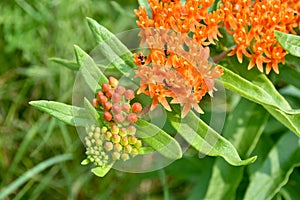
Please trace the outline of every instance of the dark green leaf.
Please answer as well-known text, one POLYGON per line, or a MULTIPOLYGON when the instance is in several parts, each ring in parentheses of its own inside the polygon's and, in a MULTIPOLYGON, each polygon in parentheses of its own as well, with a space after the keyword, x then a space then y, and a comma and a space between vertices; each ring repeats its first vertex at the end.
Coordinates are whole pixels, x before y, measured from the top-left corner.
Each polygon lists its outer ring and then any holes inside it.
POLYGON ((280 45, 287 51, 292 55, 299 57, 300 57, 300 36, 295 35, 291 34, 289 34, 281 32, 275 30, 275 35, 280 45))
MULTIPOLYGON (((211 128, 199 118, 193 112, 189 112, 187 116, 183 118, 181 122, 173 118, 171 123, 177 129, 179 134, 190 144, 201 153, 211 156, 219 156, 223 157, 226 161, 232 165, 236 166, 245 165, 252 163, 256 160, 256 156, 245 160, 241 160, 236 150, 232 144, 211 128)), ((181 118, 178 115, 177 118, 181 118)))
POLYGON ((47 113, 56 118, 70 125, 75 126, 83 126, 92 125, 93 123, 85 109, 65 104, 59 102, 43 100, 38 100, 40 101, 32 101, 28 103, 42 111, 47 113))
POLYGON ((102 83, 108 82, 108 80, 104 74, 101 71, 90 56, 79 47, 75 45, 74 46, 75 52, 78 64, 80 65, 80 69, 79 70, 85 81, 90 88, 94 93, 99 89, 101 88, 100 85, 104 84, 102 83))
POLYGON ((77 62, 72 61, 60 58, 52 57, 53 58, 49 58, 49 60, 59 64, 63 66, 72 70, 77 71, 79 70, 79 66, 77 62))
POLYGON ((250 176, 250 183, 245 195, 244 199, 251 199, 262 200, 271 199, 279 191, 282 186, 286 184, 290 175, 295 167, 300 165, 300 153, 299 138, 292 134, 286 133, 272 149, 263 164, 255 173, 250 176))
POLYGON ((156 126, 146 121, 142 120, 138 120, 136 124, 137 130, 137 136, 142 139, 142 141, 146 143, 151 147, 167 158, 174 159, 178 159, 182 157, 181 147, 180 146, 177 141, 165 132, 156 126))

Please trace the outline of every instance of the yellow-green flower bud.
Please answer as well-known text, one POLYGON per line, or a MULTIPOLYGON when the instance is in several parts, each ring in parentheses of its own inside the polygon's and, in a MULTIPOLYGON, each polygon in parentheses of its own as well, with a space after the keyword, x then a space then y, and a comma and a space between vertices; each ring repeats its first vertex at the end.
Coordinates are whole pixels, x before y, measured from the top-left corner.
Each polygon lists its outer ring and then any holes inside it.
POLYGON ((101 133, 103 134, 107 132, 108 128, 104 126, 103 128, 102 126, 101 133))
POLYGON ((123 153, 121 156, 121 159, 124 161, 128 160, 130 158, 128 154, 127 153, 123 153))
POLYGON ((137 140, 135 144, 135 147, 138 149, 142 147, 142 141, 141 140, 137 140))
POLYGON ((113 134, 111 140, 113 143, 119 143, 121 139, 121 137, 119 135, 115 134, 113 134))
POLYGON ((126 128, 122 127, 119 132, 119 135, 123 137, 127 135, 127 131, 126 128))
POLYGON ((108 131, 105 133, 105 136, 106 140, 110 140, 112 136, 112 133, 108 131))
POLYGON ((122 137, 121 141, 119 142, 124 146, 128 144, 128 138, 126 137, 122 137))
POLYGON ((130 153, 132 150, 132 146, 128 144, 129 145, 124 146, 124 151, 130 153))
POLYGON ((119 160, 120 158, 120 153, 118 152, 113 152, 112 155, 113 160, 119 160))
POLYGON ((116 144, 114 144, 114 151, 118 152, 122 151, 122 145, 118 143, 116 144))
POLYGON ((119 132, 119 127, 117 125, 113 125, 111 128, 112 135, 113 134, 118 134, 119 132))
POLYGON ((136 137, 132 135, 133 136, 129 136, 128 140, 130 144, 135 144, 137 142, 137 138, 136 137))
POLYGON ((104 147, 107 151, 111 151, 113 148, 113 144, 110 142, 105 142, 104 147))

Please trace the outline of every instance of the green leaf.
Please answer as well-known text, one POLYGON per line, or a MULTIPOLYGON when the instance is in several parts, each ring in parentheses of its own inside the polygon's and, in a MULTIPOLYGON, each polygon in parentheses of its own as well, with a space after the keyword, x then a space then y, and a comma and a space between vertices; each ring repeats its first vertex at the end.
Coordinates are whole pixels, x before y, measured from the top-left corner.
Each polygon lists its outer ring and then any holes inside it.
POLYGON ((224 74, 221 79, 217 81, 222 83, 227 89, 231 90, 252 101, 260 104, 264 106, 271 114, 288 128, 300 137, 299 124, 298 120, 300 116, 300 110, 291 109, 291 107, 282 95, 277 91, 272 83, 265 75, 254 70, 253 71, 249 71, 241 67, 235 70, 239 72, 236 73, 224 67, 223 66, 224 74), (245 77, 243 77, 238 74, 241 74, 245 77))
POLYGON ((274 116, 277 120, 288 128, 293 132, 300 137, 300 114, 296 114, 292 115, 293 114, 287 114, 282 111, 277 109, 273 109, 273 108, 268 106, 264 106, 267 111, 274 116))
POLYGON ((275 30, 275 35, 280 45, 287 51, 292 55, 299 57, 300 57, 300 36, 295 35, 291 34, 289 34, 281 32, 275 30))
POLYGON ((133 55, 125 45, 112 33, 109 30, 92 19, 87 17, 88 24, 99 46, 100 46, 99 49, 108 60, 121 72, 125 74, 130 70, 130 67, 135 68, 136 66, 134 62, 133 61, 133 55))
POLYGON ((167 158, 174 159, 178 159, 182 157, 182 153, 181 148, 177 141, 172 137, 162 130, 156 126, 146 121, 142 120, 138 120, 136 123, 137 132, 137 136, 142 139, 142 141, 146 143, 151 147, 167 158))
MULTIPOLYGON (((240 155, 246 157, 250 156, 251 153, 255 147, 260 137, 267 122, 269 116, 263 108, 259 105, 249 101, 243 98, 230 114, 226 121, 224 129, 223 134, 237 149, 240 155)), ((213 172, 210 180, 209 185, 205 199, 235 199, 236 191, 243 177, 244 167, 240 166, 240 167, 231 166, 222 159, 217 158, 213 167, 213 172), (218 187, 214 186, 218 185, 218 187)))
POLYGON ((94 123, 94 124, 98 124, 98 121, 100 117, 100 114, 98 112, 90 102, 89 100, 84 97, 84 106, 88 112, 89 115, 91 119, 94 123))
POLYGON ((235 148, 232 144, 211 128, 199 118, 191 110, 187 116, 180 121, 177 115, 178 120, 171 119, 173 127, 177 128, 179 134, 190 144, 197 150, 201 153, 211 156, 219 156, 223 157, 226 161, 232 165, 236 166, 245 165, 252 163, 256 160, 256 156, 245 160, 241 160, 235 148))
POLYGON ((299 138, 292 134, 286 133, 272 149, 263 164, 255 173, 250 176, 250 183, 245 195, 244 199, 249 199, 264 200, 271 199, 279 191, 282 186, 286 184, 290 175, 295 167, 300 165, 300 153, 299 138))
POLYGON ((102 84, 108 82, 108 80, 104 74, 101 71, 90 56, 79 47, 76 45, 74 45, 74 48, 76 56, 77 61, 80 66, 80 68, 79 70, 83 77, 85 81, 90 88, 94 93, 98 90, 100 89, 102 84))
POLYGON ((28 103, 42 111, 47 113, 56 118, 70 125, 75 126, 83 126, 92 125, 93 123, 85 109, 79 107, 73 106, 58 102, 52 101, 42 100, 38 100, 40 101, 32 101, 28 103))
POLYGON ((60 58, 52 57, 53 58, 49 58, 49 60, 59 64, 63 66, 72 70, 77 71, 79 70, 79 66, 77 62, 72 61, 60 58))
POLYGON ((84 159, 81 163, 81 165, 87 165, 91 162, 87 159, 84 159))
POLYGON ((96 176, 100 177, 104 177, 110 170, 112 168, 113 164, 111 164, 111 165, 103 167, 97 167, 92 169, 91 172, 93 172, 96 176))

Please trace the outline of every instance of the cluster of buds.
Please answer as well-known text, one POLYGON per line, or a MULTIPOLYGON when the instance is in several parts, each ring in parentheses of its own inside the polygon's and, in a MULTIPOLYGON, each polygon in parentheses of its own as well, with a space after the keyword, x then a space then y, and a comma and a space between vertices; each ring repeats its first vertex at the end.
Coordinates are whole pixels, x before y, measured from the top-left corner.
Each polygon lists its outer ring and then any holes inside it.
POLYGON ((102 90, 97 93, 97 98, 93 98, 93 106, 96 108, 104 111, 103 118, 108 122, 114 122, 123 126, 127 126, 130 124, 134 124, 138 119, 138 115, 142 110, 142 106, 140 103, 136 102, 130 105, 130 101, 135 97, 134 91, 131 89, 125 89, 125 87, 118 85, 118 81, 113 77, 109 77, 109 83, 102 83, 102 90))
POLYGON ((89 127, 87 131, 87 135, 85 138, 85 143, 87 147, 87 151, 86 152, 88 160, 98 166, 106 166, 117 160, 121 160, 125 161, 137 155, 142 145, 142 141, 135 136, 136 130, 134 124, 138 119, 138 115, 142 110, 142 106, 140 103, 136 102, 131 105, 130 102, 135 96, 134 91, 118 85, 118 81, 113 77, 109 77, 109 83, 102 83, 101 90, 97 92, 96 96, 93 100, 93 106, 101 113, 103 113, 102 117, 104 126, 100 127, 89 127))

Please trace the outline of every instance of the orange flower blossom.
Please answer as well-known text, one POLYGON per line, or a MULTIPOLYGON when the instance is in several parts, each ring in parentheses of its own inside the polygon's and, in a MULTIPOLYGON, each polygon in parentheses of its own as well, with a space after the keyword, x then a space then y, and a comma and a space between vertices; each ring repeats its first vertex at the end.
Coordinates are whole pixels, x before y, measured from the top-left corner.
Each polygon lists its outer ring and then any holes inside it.
POLYGON ((233 34, 233 38, 237 46, 228 55, 232 55, 236 54, 239 62, 242 63, 243 55, 251 59, 247 69, 253 68, 256 65, 259 71, 263 72, 264 65, 266 74, 268 74, 272 69, 277 73, 279 73, 278 66, 279 63, 284 63, 284 58, 287 53, 278 43, 274 35, 274 30, 276 30, 287 33, 295 33, 294 28, 300 25, 297 13, 298 8, 298 15, 300 6, 299 1, 293 0, 271 0, 267 1, 263 0, 257 0, 253 1, 249 0, 222 0, 223 4, 219 7, 223 10, 225 16, 224 21, 224 25, 229 33, 233 34))
POLYGON ((150 6, 152 11, 152 17, 149 18, 145 8, 141 7, 135 11, 138 18, 137 23, 141 30, 139 34, 142 39, 141 45, 145 44, 150 51, 147 57, 141 52, 134 54, 134 60, 138 68, 135 72, 136 77, 140 78, 140 87, 137 93, 143 93, 149 96, 153 99, 150 109, 154 109, 157 104, 161 103, 165 109, 172 111, 167 98, 171 98, 170 104, 180 104, 183 108, 181 117, 185 117, 192 107, 199 113, 204 113, 199 106, 199 102, 206 93, 212 94, 214 87, 214 79, 220 77, 223 72, 219 67, 215 67, 208 61, 209 55, 209 48, 204 46, 215 43, 213 42, 222 36, 218 30, 220 28, 224 14, 221 9, 209 13, 208 8, 215 2, 211 0, 187 0, 185 4, 181 4, 179 0, 148 0, 150 6), (192 37, 187 36, 192 33, 192 37))

